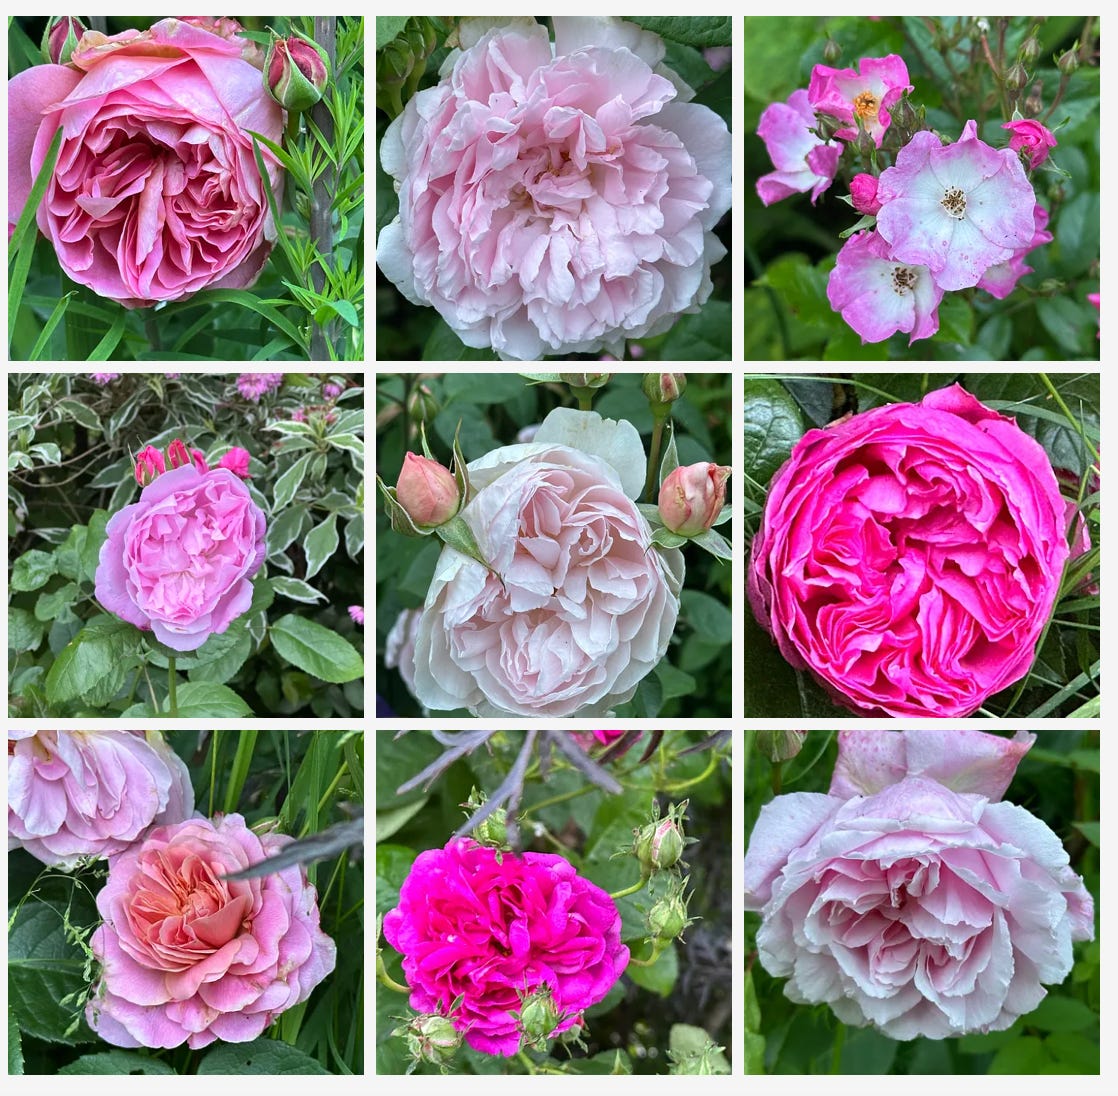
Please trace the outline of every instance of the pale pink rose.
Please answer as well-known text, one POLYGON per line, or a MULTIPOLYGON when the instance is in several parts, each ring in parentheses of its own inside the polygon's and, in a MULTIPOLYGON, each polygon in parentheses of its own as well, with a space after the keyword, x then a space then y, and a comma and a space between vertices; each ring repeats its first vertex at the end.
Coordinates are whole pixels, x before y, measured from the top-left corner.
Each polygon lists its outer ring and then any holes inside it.
POLYGON ((708 462, 701 462, 693 465, 676 467, 665 479, 658 496, 658 508, 661 519, 669 530, 684 536, 693 536, 711 528, 725 504, 726 482, 733 469, 708 462))
POLYGON ((905 63, 898 55, 892 54, 881 58, 861 58, 856 69, 836 69, 820 64, 813 67, 808 92, 811 110, 825 113, 847 123, 846 127, 838 130, 835 135, 841 139, 855 140, 859 134, 855 119, 860 119, 864 129, 879 148, 890 120, 889 108, 898 102, 905 92, 913 90, 905 63))
POLYGON ((396 485, 396 500, 418 528, 431 528, 444 524, 456 514, 460 501, 460 492, 454 475, 444 466, 435 461, 407 451, 396 485))
POLYGON ((232 447, 219 460, 218 467, 225 468, 232 472, 241 479, 251 478, 249 467, 250 455, 248 451, 240 447, 232 447))
POLYGON ((415 647, 415 694, 431 710, 466 708, 479 715, 565 716, 602 714, 629 699, 664 655, 676 621, 684 566, 679 550, 659 551, 651 546, 651 530, 633 501, 642 490, 645 460, 639 436, 630 424, 602 420, 596 413, 557 409, 544 420, 532 444, 502 447, 468 465, 473 497, 460 513, 491 570, 450 546, 442 549, 424 607, 415 647))
POLYGON ((385 640, 384 665, 387 669, 397 669, 408 690, 415 696, 415 647, 421 614, 419 609, 404 609, 397 617, 385 640))
POLYGON ((1053 133, 1036 119, 1018 119, 1003 123, 1002 128, 1011 131, 1009 148, 1014 151, 1024 150, 1029 162, 1030 169, 1034 169, 1049 158, 1049 150, 1056 147, 1057 141, 1053 133))
POLYGON ((609 352, 620 358, 624 340, 660 334, 682 313, 697 312, 711 292, 710 266, 726 253, 713 230, 730 205, 730 137, 724 122, 709 108, 682 101, 679 86, 661 66, 664 43, 630 23, 608 18, 556 16, 554 45, 545 27, 530 20, 496 26, 477 37, 474 27, 463 27, 463 51, 450 54, 439 83, 414 95, 381 140, 381 161, 399 191, 399 214, 378 236, 377 264, 410 302, 434 306, 467 347, 491 347, 504 358, 530 360, 553 354, 609 352))
POLYGON ((22 847, 42 862, 69 870, 85 858, 111 858, 130 846, 153 823, 179 822, 192 814, 194 799, 188 769, 157 731, 13 731, 8 732, 9 849, 22 847))
POLYGON ((151 630, 159 641, 178 651, 194 651, 211 635, 224 632, 232 621, 250 608, 253 590, 251 581, 266 555, 264 514, 253 501, 245 484, 227 468, 202 472, 191 462, 164 473, 142 491, 139 501, 122 509, 110 518, 95 577, 95 595, 106 610, 146 631, 151 630))
POLYGON ((1044 985, 1062 982, 1073 968, 1072 942, 1094 939, 1094 904, 1057 837, 1046 824, 1019 806, 999 801, 1033 735, 1020 735, 1012 741, 976 731, 840 731, 840 756, 830 794, 781 794, 763 808, 750 840, 745 867, 745 907, 762 915, 756 943, 761 964, 774 977, 789 978, 784 995, 801 1004, 827 1003, 843 1024, 872 1025, 893 1039, 934 1038, 1003 1030, 1037 1007, 1046 995, 1044 985))
POLYGON ((812 203, 832 184, 842 151, 840 144, 823 140, 811 130, 818 124, 809 103, 806 90, 797 89, 786 102, 770 104, 761 115, 756 135, 762 138, 775 170, 757 179, 756 190, 763 204, 767 206, 794 194, 810 191, 812 203))
POLYGON ((1047 230, 1049 215, 1046 209, 1037 203, 1034 209, 1034 235, 1026 247, 1015 250, 1010 259, 987 268, 977 286, 1001 300, 1014 290, 1020 277, 1032 272, 1033 268, 1025 264, 1025 256, 1037 247, 1052 242, 1053 234, 1047 230))
MULTIPOLYGON (((175 19, 164 19, 143 33, 131 30, 111 37, 85 32, 69 64, 31 67, 9 81, 9 221, 17 221, 58 126, 64 129, 59 157, 37 215, 38 226, 51 241, 66 275, 130 309, 185 297, 207 287, 242 288, 254 283, 277 235, 256 164, 250 129, 278 143, 282 136, 284 113, 266 94, 259 71, 241 57, 243 43, 175 19)), ((260 148, 278 201, 282 192, 283 174, 272 153, 260 148)))
POLYGON ((255 1039, 284 1011, 301 1002, 335 967, 335 944, 320 928, 316 892, 298 864, 243 882, 222 879, 277 853, 293 839, 274 833, 254 834, 237 813, 210 820, 199 818, 153 830, 146 839, 112 861, 106 882, 96 899, 103 922, 92 936, 91 947, 102 971, 85 1011, 89 1024, 103 1040, 119 1047, 171 1048, 184 1044, 195 1050, 216 1041, 245 1042, 255 1039))

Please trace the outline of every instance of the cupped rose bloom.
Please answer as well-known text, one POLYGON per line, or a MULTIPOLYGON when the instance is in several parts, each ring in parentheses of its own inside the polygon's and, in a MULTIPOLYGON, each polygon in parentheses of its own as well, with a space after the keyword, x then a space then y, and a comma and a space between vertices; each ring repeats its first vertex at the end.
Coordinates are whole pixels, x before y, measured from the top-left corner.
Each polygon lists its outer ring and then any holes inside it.
POLYGON ((805 435, 773 478, 749 565, 748 593, 755 615, 793 666, 811 671, 835 699, 863 715, 966 716, 1027 673, 1057 595, 1068 548, 1063 500, 1045 450, 1011 420, 987 408, 957 385, 930 393, 920 404, 889 404, 805 435))
POLYGON ((928 267, 937 285, 945 291, 975 286, 989 267, 1010 260, 1015 252, 1029 246, 1034 234, 1035 194, 1016 153, 1009 149, 995 149, 978 139, 976 122, 968 120, 958 141, 944 146, 936 134, 921 130, 898 152, 895 164, 879 176, 877 197, 883 206, 877 214, 877 229, 898 261, 928 267))
POLYGON ((1011 131, 1009 148, 1014 151, 1024 150, 1030 169, 1034 169, 1048 159, 1050 149, 1057 147, 1057 140, 1054 134, 1036 119, 1018 119, 1003 123, 1002 128, 1011 131))
POLYGON ((1003 299, 1011 293, 1021 277, 1033 271, 1024 261, 1027 254, 1036 248, 1052 241, 1054 236, 1047 229, 1049 215, 1046 209, 1037 202, 1034 211, 1034 234, 1028 246, 1015 251, 1009 260, 989 267, 977 284, 978 288, 986 291, 999 299, 1003 299))
POLYGON ((682 101, 679 85, 658 67, 665 49, 661 39, 619 19, 556 16, 554 46, 545 27, 530 20, 497 26, 476 37, 476 20, 460 31, 464 49, 447 58, 440 83, 415 95, 383 135, 380 157, 399 194, 399 215, 379 233, 376 263, 410 302, 434 306, 467 347, 491 347, 506 359, 534 360, 546 355, 607 350, 620 359, 625 341, 666 332, 681 313, 697 312, 711 292, 710 266, 726 253, 713 230, 730 205, 730 137, 724 122, 709 108, 682 101))
POLYGON ((910 335, 909 343, 934 335, 939 329, 938 309, 944 291, 936 285, 927 266, 905 264, 894 259, 889 246, 876 231, 862 231, 850 237, 839 251, 835 266, 828 277, 827 294, 830 304, 859 335, 863 343, 883 341, 899 331, 910 335))
POLYGON ((789 978, 784 994, 796 1003, 827 1003, 842 1023, 873 1026, 894 1039, 936 1038, 1003 1030, 1039 1005, 1049 984, 1061 983, 1073 968, 1072 942, 1093 939, 1093 902, 1056 835, 1028 810, 1000 800, 1033 735, 1007 740, 975 731, 841 731, 839 761, 830 794, 796 793, 778 796, 763 808, 750 840, 745 866, 746 908, 762 914, 757 945, 760 962, 773 976, 789 978))
POLYGON ((237 813, 210 820, 199 818, 153 830, 147 838, 112 861, 108 877, 96 900, 103 922, 91 938, 91 949, 103 969, 85 1012, 91 1028, 112 1045, 131 1048, 205 1047, 216 1040, 246 1042, 257 1038, 280 1013, 303 1001, 335 967, 335 944, 320 928, 316 893, 299 864, 240 882, 223 879, 281 851, 293 839, 276 833, 255 834, 237 813))
MULTIPOLYGON (((277 235, 254 155, 250 129, 278 143, 282 137, 284 113, 266 94, 259 70, 242 58, 243 42, 176 19, 164 19, 145 32, 130 30, 110 37, 86 31, 68 64, 29 68, 9 81, 9 222, 17 221, 58 126, 64 131, 58 159, 37 214, 38 227, 51 240, 63 270, 72 279, 130 308, 183 298, 205 288, 243 288, 255 282, 277 235)), ((282 193, 283 174, 273 154, 260 148, 277 201, 282 193)))
POLYGON ((860 119, 864 129, 879 148, 890 121, 889 108, 896 104, 904 93, 912 91, 906 64, 900 56, 891 54, 881 58, 861 58, 857 68, 837 69, 820 64, 813 67, 807 94, 812 112, 823 112, 848 124, 836 132, 836 137, 854 141, 858 135, 856 119, 860 119))
POLYGON ((649 525, 634 503, 643 486, 644 452, 639 436, 629 423, 602 419, 596 413, 557 409, 544 420, 533 443, 499 448, 467 466, 473 496, 458 516, 472 532, 486 566, 447 545, 437 562, 415 638, 414 692, 422 704, 432 710, 467 708, 479 715, 565 716, 602 714, 631 698, 640 680, 655 668, 665 653, 678 613, 684 563, 678 550, 654 550, 649 525))
POLYGON ((186 766, 157 731, 13 731, 8 732, 9 849, 22 847, 42 862, 68 870, 86 858, 109 858, 131 846, 151 824, 178 822, 190 816, 195 799, 186 766))
POLYGON ((527 852, 520 856, 483 846, 466 837, 419 854, 400 890, 399 905, 383 917, 384 939, 403 956, 403 974, 411 990, 410 1006, 419 1012, 447 1015, 472 1048, 486 1054, 512 1056, 521 1046, 517 1015, 523 998, 546 986, 558 1016, 552 1037, 583 1023, 583 1012, 604 998, 628 965, 629 951, 620 941, 621 918, 609 894, 583 877, 560 855, 527 852))
POLYGON ((757 134, 763 140, 775 170, 759 178, 756 185, 758 195, 765 206, 797 193, 810 192, 812 204, 832 184, 842 151, 840 144, 823 141, 812 129, 818 124, 808 101, 807 91, 800 89, 792 93, 786 103, 774 103, 766 107, 760 118, 757 134))
POLYGON ((251 581, 266 557, 264 513, 254 503, 245 484, 229 469, 219 468, 201 472, 192 462, 166 472, 142 490, 139 501, 121 510, 110 518, 95 577, 95 593, 103 608, 144 631, 153 631, 156 639, 177 651, 192 651, 201 646, 210 635, 224 632, 232 621, 249 609, 253 592, 251 581))

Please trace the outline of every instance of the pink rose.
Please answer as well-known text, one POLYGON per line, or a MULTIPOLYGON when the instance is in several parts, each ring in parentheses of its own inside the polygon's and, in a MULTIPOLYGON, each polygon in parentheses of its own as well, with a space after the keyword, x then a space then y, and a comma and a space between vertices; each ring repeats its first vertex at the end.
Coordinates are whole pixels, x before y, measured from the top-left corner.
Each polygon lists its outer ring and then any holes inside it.
POLYGON ((246 1042, 257 1038, 280 1013, 303 1001, 335 967, 335 943, 320 930, 316 891, 298 865, 240 882, 222 879, 279 852, 293 839, 275 833, 255 834, 238 814, 229 814, 212 821, 200 818, 154 829, 145 841, 112 860, 108 877, 96 900, 103 922, 90 939, 92 949, 103 970, 85 1012, 90 1026, 104 1040, 119 1047, 171 1048, 185 1043, 196 1050, 215 1041, 246 1042))
POLYGON ((795 793, 778 796, 763 808, 750 840, 745 866, 746 908, 762 914, 757 944, 761 965, 775 977, 788 977, 785 995, 797 1003, 827 1003, 843 1024, 872 1025, 892 1039, 935 1038, 1003 1030, 1040 1005, 1047 984, 1060 983, 1072 970, 1072 942, 1093 939, 1093 902, 1055 833, 1024 808, 1000 800, 1033 736, 1020 733, 1014 741, 973 731, 841 731, 835 778, 829 794, 795 793))
POLYGON ((457 513, 460 503, 460 492, 455 476, 444 466, 435 461, 407 451, 396 485, 396 500, 418 528, 433 528, 449 521, 457 513))
POLYGON ((224 632, 232 620, 247 611, 252 599, 252 580, 265 558, 265 518, 240 479, 227 469, 219 468, 203 473, 190 463, 166 472, 143 490, 138 502, 124 508, 110 518, 95 577, 95 595, 106 610, 146 631, 151 630, 159 641, 178 651, 194 651, 211 635, 224 632))
POLYGON ((383 917, 384 939, 404 956, 402 971, 411 989, 410 1006, 419 1012, 447 1014, 470 1047, 487 1054, 514 1056, 521 1044, 516 1014, 524 997, 547 986, 558 1017, 552 1036, 583 1022, 582 1012, 604 998, 628 965, 629 951, 620 941, 621 919, 611 897, 602 889, 579 875, 568 861, 559 855, 528 852, 520 856, 482 846, 467 837, 419 854, 401 888, 398 906, 383 917))
POLYGON ((836 699, 862 714, 905 716, 966 716, 1029 671, 1038 641, 1053 608, 1068 551, 1063 499, 1045 451, 1010 419, 987 409, 958 385, 930 393, 920 404, 890 404, 852 417, 825 430, 808 431, 773 478, 749 564, 748 594, 755 614, 793 667, 810 670, 836 699))
POLYGON ((899 101, 904 93, 913 90, 905 63, 899 55, 891 54, 881 58, 861 58, 857 69, 836 69, 820 64, 813 67, 808 92, 811 111, 828 114, 848 124, 835 133, 838 138, 854 141, 858 137, 857 118, 878 148, 891 121, 889 109, 899 101))
POLYGON ((479 715, 600 715, 631 698, 638 684, 663 658, 676 621, 684 566, 679 550, 654 550, 649 525, 633 501, 642 490, 645 459, 639 436, 629 423, 603 420, 596 413, 559 409, 550 413, 531 444, 502 447, 468 465, 473 497, 458 515, 471 531, 489 568, 450 546, 443 548, 426 598, 415 644, 415 695, 428 710, 467 708, 479 715))
POLYGON ((188 769, 158 731, 49 731, 9 730, 8 741, 9 849, 21 846, 42 862, 69 870, 85 857, 102 858, 114 856, 130 846, 151 824, 177 822, 192 814, 194 799, 188 769))
POLYGON ((858 173, 851 180, 850 187, 853 206, 856 210, 864 215, 875 215, 881 210, 881 204, 877 197, 878 187, 878 181, 876 177, 867 173, 858 173))
POLYGON ((609 352, 620 359, 625 341, 668 331, 680 314, 697 312, 712 290, 710 267, 726 253, 713 230, 730 205, 730 136, 724 122, 707 107, 681 101, 680 86, 660 64, 666 47, 658 37, 616 18, 556 16, 554 46, 544 26, 531 21, 500 25, 478 36, 475 20, 462 24, 462 50, 448 57, 441 82, 416 94, 385 132, 379 155, 399 194, 399 215, 378 236, 377 264, 410 302, 432 305, 468 347, 491 347, 504 358, 530 360, 553 354, 609 352))
POLYGON ((708 530, 716 521, 725 502, 726 482, 733 469, 708 462, 701 462, 693 465, 676 467, 665 479, 658 496, 658 508, 661 519, 669 530, 684 536, 693 536, 708 530))
POLYGON ((250 455, 248 451, 240 447, 232 447, 219 460, 218 467, 225 468, 232 472, 241 479, 251 478, 249 467, 250 455))
POLYGON ((811 191, 812 204, 831 186, 843 150, 839 144, 822 140, 813 130, 818 123, 809 104, 806 90, 798 89, 783 103, 771 103, 761 115, 757 131, 764 143, 775 170, 759 178, 755 184, 758 195, 765 207, 796 193, 811 191))
MULTIPOLYGON (((259 70, 241 58, 243 43, 175 19, 164 19, 143 33, 131 30, 110 37, 86 31, 67 65, 43 65, 24 71, 9 81, 9 221, 17 221, 58 126, 64 130, 57 164, 37 213, 38 226, 52 242, 63 270, 72 279, 130 308, 183 298, 206 287, 243 288, 254 283, 277 236, 254 157, 249 129, 279 142, 285 115, 266 93, 259 70)), ((280 196, 284 177, 274 156, 262 147, 273 190, 280 196)))
POLYGON ((1014 151, 1024 150, 1029 162, 1030 169, 1034 169, 1048 158, 1050 149, 1057 147, 1057 140, 1053 133, 1036 119, 1018 119, 1003 123, 1002 128, 1011 131, 1009 148, 1014 151))

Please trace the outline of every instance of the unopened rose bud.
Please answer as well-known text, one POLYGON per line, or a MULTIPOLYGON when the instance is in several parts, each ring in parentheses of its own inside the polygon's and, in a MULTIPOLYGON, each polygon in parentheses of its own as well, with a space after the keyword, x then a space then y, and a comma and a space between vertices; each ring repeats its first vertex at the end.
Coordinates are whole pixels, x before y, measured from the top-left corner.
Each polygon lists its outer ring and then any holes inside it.
POLYGON ((136 455, 135 477, 137 482, 143 488, 155 480, 157 476, 166 470, 163 454, 153 446, 148 445, 136 455))
POLYGON ((651 403, 660 404, 667 404, 679 399, 687 385, 686 375, 681 373, 649 373, 644 375, 642 383, 642 391, 651 403))
POLYGON ((296 36, 281 38, 273 36, 265 56, 264 82, 270 96, 288 111, 301 112, 308 110, 320 100, 330 76, 328 59, 324 50, 312 41, 296 36))
POLYGON ((815 129, 822 140, 828 141, 834 138, 837 131, 845 127, 847 123, 830 115, 822 114, 818 114, 815 129))
POLYGON ((658 499, 659 514, 665 526, 671 531, 683 536, 694 536, 707 530, 714 524, 725 502, 726 484, 732 468, 704 462, 692 465, 678 467, 669 474, 661 487, 658 499))
POLYGON ((396 485, 396 500, 418 528, 432 528, 445 524, 457 513, 460 501, 459 488, 454 476, 448 469, 432 460, 408 451, 396 485))
POLYGON ((436 1065, 441 1065, 451 1060, 461 1045, 462 1037, 448 1018, 435 1014, 423 1014, 416 1016, 404 1029, 396 1029, 393 1034, 405 1034, 409 1053, 414 1061, 436 1065))
POLYGON ((209 467, 203 452, 195 447, 190 450, 191 458, 197 470, 202 473, 209 471, 209 467))
POLYGON ((233 447, 221 457, 218 467, 226 468, 241 479, 249 479, 252 475, 248 472, 250 456, 247 450, 239 447, 233 447))
POLYGON ((412 421, 417 424, 431 422, 439 412, 439 405, 428 386, 420 384, 409 394, 407 402, 407 412, 412 421))
POLYGON ((856 210, 865 215, 875 215, 880 211, 882 203, 877 199, 878 181, 874 176, 867 173, 859 173, 852 178, 850 186, 851 199, 856 210))
POLYGON ((1070 75, 1078 69, 1079 65, 1079 58, 1078 56, 1079 44, 1077 41, 1074 46, 1059 57, 1056 63, 1057 67, 1061 74, 1066 75, 1070 75))
POLYGON ((634 831, 635 838, 633 850, 645 876, 671 868, 680 861, 684 848, 687 843, 682 826, 688 801, 683 802, 670 808, 667 816, 663 818, 654 817, 653 821, 634 831))
POLYGON ((1020 48, 1019 57, 1022 63, 1026 65, 1032 65, 1036 60, 1040 52, 1040 44, 1035 35, 1030 35, 1024 42, 1020 48))
POLYGON ((1028 81, 1028 77, 1025 68, 1019 63, 1015 63, 1005 75, 1004 80, 1007 89, 1014 91, 1020 91, 1028 81))
POLYGON ((172 469, 180 467, 191 463, 191 457, 181 439, 176 439, 167 447, 167 462, 172 469))
POLYGON ((43 38, 41 47, 44 58, 50 63, 64 65, 69 63, 73 51, 80 39, 87 29, 77 17, 65 16, 49 19, 43 38))
MULTIPOLYGON (((503 808, 497 808, 471 830, 472 836, 480 845, 507 850, 511 849, 508 839, 507 824, 507 811, 503 808)), ((467 818, 472 817, 487 801, 486 796, 475 788, 463 805, 467 818)))
POLYGON ((648 925, 651 937, 665 943, 676 939, 685 929, 689 923, 687 907, 681 888, 673 888, 672 892, 662 897, 653 904, 648 913, 648 925))
POLYGON ((775 764, 789 760, 797 756, 801 751, 807 732, 800 730, 761 730, 757 732, 756 744, 759 752, 775 764))
POLYGON ((841 45, 833 39, 828 38, 823 47, 823 58, 827 65, 832 65, 841 57, 842 51, 841 45))
POLYGON ((580 388, 597 389, 605 385, 611 377, 611 373, 560 373, 560 379, 573 388, 580 388))
POLYGON ((534 1049, 544 1049, 552 1033, 561 1020, 561 1015, 555 1004, 549 987, 544 985, 523 999, 517 1018, 522 1038, 521 1048, 534 1049))

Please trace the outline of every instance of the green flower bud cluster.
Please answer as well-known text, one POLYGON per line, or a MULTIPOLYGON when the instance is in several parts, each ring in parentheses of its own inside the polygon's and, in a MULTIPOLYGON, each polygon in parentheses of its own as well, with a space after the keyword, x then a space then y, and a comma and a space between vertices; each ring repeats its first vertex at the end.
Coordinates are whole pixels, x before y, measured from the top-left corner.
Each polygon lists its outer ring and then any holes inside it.
POLYGON ((376 66, 377 84, 377 106, 392 118, 401 113, 405 102, 414 95, 426 70, 427 60, 438 44, 438 31, 433 20, 427 17, 418 16, 409 18, 402 32, 394 39, 377 52, 376 66))

